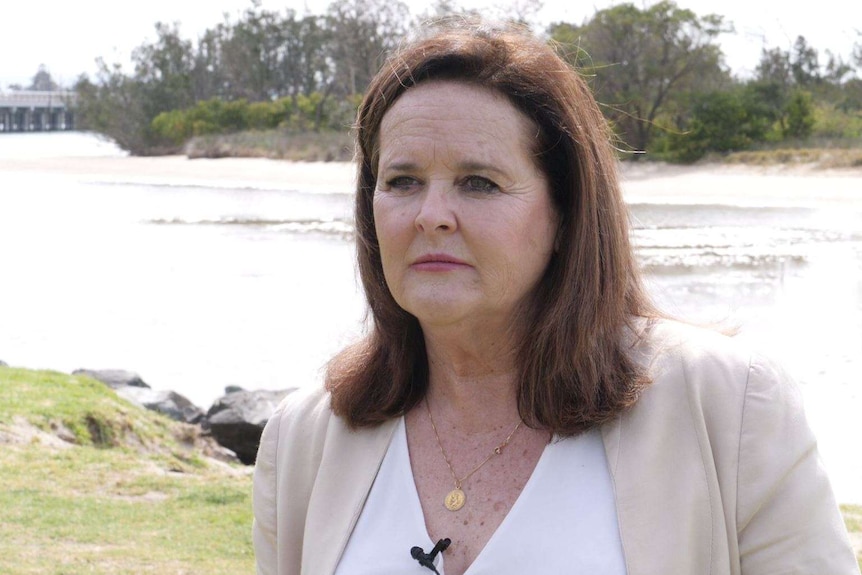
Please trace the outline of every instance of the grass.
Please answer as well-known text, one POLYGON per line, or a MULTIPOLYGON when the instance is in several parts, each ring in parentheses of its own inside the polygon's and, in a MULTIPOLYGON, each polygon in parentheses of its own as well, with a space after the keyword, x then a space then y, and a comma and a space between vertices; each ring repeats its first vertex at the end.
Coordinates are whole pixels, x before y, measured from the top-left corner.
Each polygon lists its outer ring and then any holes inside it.
MULTIPOLYGON (((252 573, 254 568, 251 538, 251 480, 248 468, 216 462, 204 457, 195 428, 128 404, 105 385, 85 377, 0 367, 0 573, 14 575, 141 574, 210 575, 252 573)), ((862 568, 862 506, 845 506, 841 509, 862 568)))
POLYGON ((202 455, 201 439, 191 427, 128 404, 107 387, 89 378, 0 367, 0 570, 3 574, 122 574, 126 573, 191 574, 230 574, 254 572, 251 538, 251 481, 248 468, 217 462, 202 455))
POLYGON ((192 138, 185 146, 185 153, 190 158, 259 157, 297 161, 351 161, 353 157, 353 137, 345 131, 331 131, 296 133, 278 130, 250 131, 229 134, 200 136, 192 138))
POLYGON ((860 571, 862 571, 862 505, 842 505, 841 509, 850 538, 853 545, 860 571))
POLYGON ((822 169, 862 168, 862 148, 839 149, 835 148, 781 148, 777 149, 737 152, 729 153, 718 161, 726 163, 764 166, 777 165, 794 165, 807 164, 822 169))
MULTIPOLYGON (((190 158, 258 157, 296 161, 351 161, 353 157, 353 137, 348 131, 292 132, 284 130, 267 130, 263 131, 246 131, 229 134, 197 136, 185 144, 184 153, 190 158)), ((806 140, 786 140, 778 143, 764 144, 758 149, 737 152, 708 154, 701 162, 711 162, 759 166, 806 165, 822 169, 862 168, 862 145, 857 138, 823 137, 813 137, 806 140)), ((662 161, 662 154, 650 154, 649 157, 662 161)))

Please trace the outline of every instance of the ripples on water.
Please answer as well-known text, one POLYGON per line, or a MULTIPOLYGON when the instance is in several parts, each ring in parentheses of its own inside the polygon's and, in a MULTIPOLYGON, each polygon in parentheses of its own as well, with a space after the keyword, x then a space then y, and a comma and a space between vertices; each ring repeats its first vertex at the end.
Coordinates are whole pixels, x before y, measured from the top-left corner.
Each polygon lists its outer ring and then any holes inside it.
MULTIPOLYGON (((0 175, 0 358, 12 364, 59 369, 119 367, 139 371, 154 387, 175 389, 206 408, 226 384, 272 388, 306 385, 319 378, 324 361, 360 332, 365 310, 354 272, 351 196, 300 191, 140 185, 118 181, 94 183, 69 176, 15 172, 0 175)), ((741 207, 733 205, 632 204, 632 237, 650 289, 660 306, 679 317, 739 326, 741 335, 785 362, 803 384, 810 416, 824 446, 824 456, 853 466, 840 480, 862 482, 862 465, 841 456, 845 421, 859 421, 862 362, 862 212, 859 207, 741 207)), ((43 145, 15 145, 8 135, 0 137, 0 157, 51 157, 43 145)), ((115 150, 93 150, 77 136, 53 146, 86 154, 120 154, 115 150)), ((836 488, 862 501, 860 492, 840 483, 836 488)), ((856 437, 862 436, 862 426, 854 423, 856 437)))

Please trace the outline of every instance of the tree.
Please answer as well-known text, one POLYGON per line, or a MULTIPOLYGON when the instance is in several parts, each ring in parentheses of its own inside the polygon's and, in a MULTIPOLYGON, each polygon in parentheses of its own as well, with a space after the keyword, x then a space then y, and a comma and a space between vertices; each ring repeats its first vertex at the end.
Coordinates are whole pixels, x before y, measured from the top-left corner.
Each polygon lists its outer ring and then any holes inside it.
POLYGON ((283 38, 283 31, 278 13, 258 9, 260 4, 256 2, 237 23, 226 28, 226 33, 222 36, 221 51, 221 64, 227 90, 231 98, 243 98, 253 101, 271 100, 279 95, 277 72, 283 38))
POLYGON ((156 23, 157 40, 153 43, 141 45, 133 51, 132 58, 134 65, 134 81, 138 83, 143 91, 145 99, 142 103, 146 113, 153 117, 159 113, 168 110, 189 107, 195 103, 191 81, 194 58, 192 43, 181 38, 178 25, 169 26, 163 23, 156 23))
POLYGON ((299 19, 291 13, 289 18, 285 19, 282 25, 284 29, 283 44, 283 58, 280 64, 280 72, 286 90, 282 93, 291 97, 295 106, 300 95, 309 96, 313 93, 324 90, 333 83, 334 75, 334 67, 329 52, 333 39, 325 18, 321 16, 307 15, 299 19))
POLYGON ((151 120, 144 108, 145 101, 143 86, 138 82, 124 74, 119 64, 109 66, 101 58, 97 61, 98 71, 95 83, 85 75, 80 76, 74 88, 76 93, 76 116, 78 124, 82 127, 111 137, 121 148, 137 155, 141 155, 153 152, 153 143, 149 133, 149 125, 151 120))
MULTIPOLYGON (((835 59, 831 54, 826 69, 826 76, 822 74, 817 50, 809 46, 804 36, 798 36, 791 51, 783 51, 777 48, 762 51, 761 59, 756 69, 756 76, 750 87, 759 94, 764 105, 770 108, 778 125, 778 131, 781 138, 805 138, 811 134, 814 126, 814 103, 811 90, 817 90, 821 99, 827 99, 827 91, 841 84, 842 78, 848 74, 850 70, 840 59, 835 59)), ((833 97, 840 101, 841 94, 833 97)))
POLYGON ((809 87, 820 83, 822 79, 820 72, 819 58, 817 50, 808 45, 807 40, 802 36, 798 36, 794 44, 792 54, 790 58, 790 68, 792 76, 796 85, 804 87, 809 87))
POLYGON ((813 101, 810 93, 800 89, 796 89, 793 93, 786 109, 787 117, 786 127, 783 131, 784 137, 800 138, 801 139, 810 136, 814 125, 813 106, 813 101))
POLYGON ((673 158, 687 162, 697 160, 709 152, 727 152, 747 149, 754 143, 765 139, 776 118, 773 109, 764 103, 756 84, 750 84, 745 86, 735 86, 732 90, 708 92, 694 96, 691 103, 691 117, 670 136, 668 150, 673 158))
MULTIPOLYGON (((862 68, 862 41, 857 41, 853 47, 853 51, 851 55, 851 58, 853 62, 857 67, 862 68)), ((862 37, 862 30, 857 34, 862 37)))
POLYGON ((44 64, 40 64, 37 72, 33 77, 31 83, 27 88, 28 90, 41 91, 55 91, 59 89, 59 85, 54 80, 44 64))
POLYGON ((130 76, 126 75, 119 64, 108 65, 103 59, 97 60, 98 71, 95 84, 86 76, 81 76, 76 84, 78 118, 81 126, 109 136, 122 148, 134 154, 142 155, 177 151, 172 142, 165 141, 151 130, 151 121, 161 112, 188 107, 195 102, 191 83, 193 60, 192 44, 180 37, 178 27, 157 23, 157 39, 154 43, 144 44, 133 50, 134 73, 130 76))
POLYGON ((409 10, 403 2, 387 0, 335 0, 329 7, 327 14, 327 21, 331 34, 331 49, 329 53, 335 68, 334 72, 335 88, 340 95, 352 95, 364 92, 370 81, 382 64, 387 54, 394 49, 406 33, 407 24, 409 20, 409 10))
POLYGON ((853 73, 853 67, 845 61, 840 55, 836 55, 827 49, 826 53, 828 58, 823 77, 828 83, 840 86, 845 80, 845 78, 853 73))
POLYGON ((764 49, 761 50, 761 56, 755 71, 755 80, 762 83, 771 83, 786 89, 790 87, 794 80, 791 69, 790 53, 777 48, 764 49))
POLYGON ((620 137, 636 150, 645 150, 653 136, 657 119, 672 109, 676 100, 686 93, 702 89, 712 83, 720 84, 728 75, 722 68, 722 53, 716 42, 718 35, 729 30, 723 23, 722 17, 716 15, 698 16, 692 11, 680 8, 671 0, 665 0, 646 8, 641 9, 632 4, 622 4, 599 11, 590 20, 580 27, 569 24, 556 24, 550 28, 551 38, 560 43, 566 57, 586 74, 593 77, 593 85, 598 99, 605 107, 606 114, 620 137))

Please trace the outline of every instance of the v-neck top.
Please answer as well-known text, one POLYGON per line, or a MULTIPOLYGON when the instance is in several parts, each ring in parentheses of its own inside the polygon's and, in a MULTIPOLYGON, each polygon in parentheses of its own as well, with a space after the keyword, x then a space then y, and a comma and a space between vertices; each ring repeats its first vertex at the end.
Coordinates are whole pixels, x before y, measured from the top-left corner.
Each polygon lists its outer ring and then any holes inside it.
MULTIPOLYGON (((546 446, 534 470, 513 506, 464 575, 496 575, 500 573, 540 573, 544 575, 625 575, 626 570, 617 520, 613 488, 600 433, 594 430, 573 438, 556 439, 546 446)), ((411 547, 418 546, 428 553, 435 546, 428 534, 410 463, 405 423, 401 417, 368 497, 334 575, 429 575, 433 571, 420 565, 410 554, 411 547)), ((435 560, 438 573, 445 575, 445 552, 435 560)))

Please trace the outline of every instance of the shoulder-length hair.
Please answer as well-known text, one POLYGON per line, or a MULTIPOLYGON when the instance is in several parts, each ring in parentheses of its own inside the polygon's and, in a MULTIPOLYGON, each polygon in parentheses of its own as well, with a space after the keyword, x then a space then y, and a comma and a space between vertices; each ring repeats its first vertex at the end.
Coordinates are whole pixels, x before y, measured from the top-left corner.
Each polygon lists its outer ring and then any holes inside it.
POLYGON ((358 111, 356 131, 358 175, 355 204, 356 239, 359 271, 373 321, 367 336, 335 357, 329 364, 326 381, 333 411, 354 427, 372 426, 406 413, 420 402, 427 391, 429 370, 422 331, 416 318, 397 305, 385 282, 374 221, 373 200, 377 177, 380 123, 402 93, 421 83, 434 80, 455 80, 483 86, 503 94, 538 127, 534 152, 538 165, 546 176, 561 220, 557 249, 531 298, 523 305, 518 317, 516 356, 519 413, 527 425, 570 436, 600 424, 632 405, 648 380, 628 355, 634 318, 655 313, 644 291, 629 240, 628 213, 619 188, 616 157, 609 129, 585 81, 546 44, 518 30, 463 23, 435 29, 428 37, 409 43, 389 58, 372 82, 358 111))

